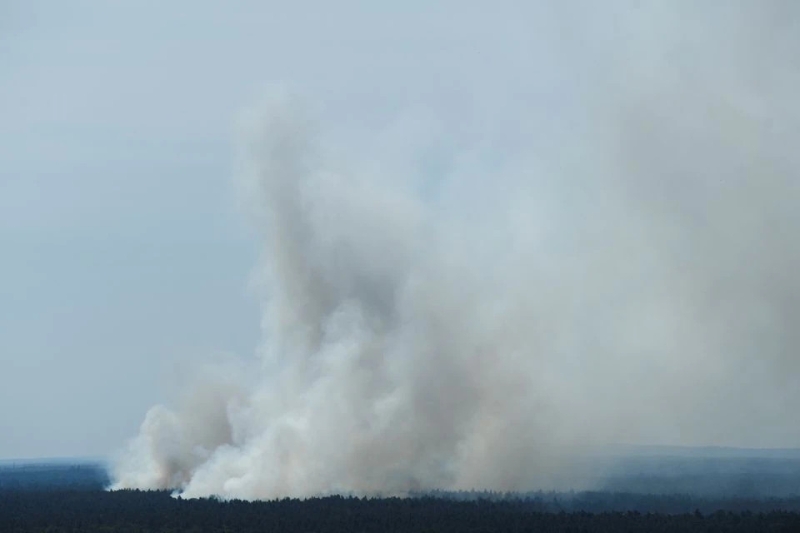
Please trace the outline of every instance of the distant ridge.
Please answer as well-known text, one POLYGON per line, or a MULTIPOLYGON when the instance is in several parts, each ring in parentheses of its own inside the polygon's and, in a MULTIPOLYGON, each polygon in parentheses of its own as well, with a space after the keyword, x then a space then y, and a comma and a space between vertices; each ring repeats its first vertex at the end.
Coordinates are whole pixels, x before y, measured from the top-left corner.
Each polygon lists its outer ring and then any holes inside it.
POLYGON ((89 458, 76 458, 45 458, 1 460, 0 465, 0 491, 17 490, 102 490, 109 485, 110 481, 108 468, 106 461, 89 458))
POLYGON ((800 459, 800 448, 749 448, 718 446, 685 446, 663 445, 644 445, 614 444, 598 449, 600 455, 611 455, 633 457, 668 456, 673 457, 702 458, 753 458, 776 459, 800 459))
POLYGON ((6 467, 10 466, 47 465, 67 466, 74 465, 108 465, 108 459, 101 457, 43 457, 39 458, 10 458, 0 459, 0 466, 6 467))

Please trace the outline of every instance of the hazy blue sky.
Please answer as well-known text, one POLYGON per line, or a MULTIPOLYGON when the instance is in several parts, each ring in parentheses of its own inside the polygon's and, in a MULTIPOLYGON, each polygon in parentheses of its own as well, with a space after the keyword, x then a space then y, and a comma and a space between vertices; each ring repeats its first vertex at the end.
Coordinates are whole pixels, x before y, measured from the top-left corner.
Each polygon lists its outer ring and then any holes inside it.
MULTIPOLYGON (((380 145, 404 165, 403 150, 426 141, 425 132, 449 127, 451 142, 471 142, 467 122, 498 131, 516 123, 513 110, 534 88, 536 78, 524 67, 537 52, 531 38, 536 21, 521 8, 440 2, 426 10, 412 2, 367 2, 57 1, 11 0, 0 5, 0 361, 0 457, 109 454, 134 434, 148 406, 169 396, 168 382, 190 359, 220 352, 251 355, 259 339, 258 303, 247 287, 256 252, 245 220, 238 212, 231 180, 235 115, 256 97, 264 84, 282 81, 300 89, 345 139, 348 131, 375 127, 385 132, 380 145)), ((418 163, 436 169, 446 164, 450 146, 433 144, 428 156, 418 163)), ((557 88, 550 87, 540 96, 557 98, 557 88)))
MULTIPOLYGON (((570 280, 562 294, 531 273, 507 288, 509 299, 524 303, 511 319, 526 337, 534 310, 563 330, 574 359, 546 351, 564 380, 562 408, 577 431, 592 414, 621 426, 608 434, 673 444, 797 445, 797 356, 798 251, 794 143, 799 129, 796 6, 793 2, 485 1, 169 1, 0 1, 0 458, 110 455, 136 434, 148 408, 174 398, 177 382, 200 362, 223 352, 252 357, 261 339, 261 304, 250 283, 260 249, 233 182, 241 116, 274 84, 289 86, 308 106, 321 132, 328 166, 419 188, 418 200, 440 215, 442 235, 479 244, 459 262, 442 251, 436 263, 491 278, 503 247, 510 271, 534 272, 515 253, 570 280), (606 309, 610 301, 629 301, 629 315, 606 309), (617 374, 635 362, 645 379, 617 374), (652 373, 663 377, 656 388, 646 384, 652 373), (558 315, 543 294, 566 309, 558 315), (494 224, 483 224, 480 214, 493 214, 494 224)), ((317 199, 339 219, 338 205, 324 194, 317 199)), ((354 261, 375 262, 376 250, 368 247, 354 261)), ((364 217, 354 223, 337 228, 348 238, 364 217)), ((446 275, 456 293, 465 285, 446 275)))

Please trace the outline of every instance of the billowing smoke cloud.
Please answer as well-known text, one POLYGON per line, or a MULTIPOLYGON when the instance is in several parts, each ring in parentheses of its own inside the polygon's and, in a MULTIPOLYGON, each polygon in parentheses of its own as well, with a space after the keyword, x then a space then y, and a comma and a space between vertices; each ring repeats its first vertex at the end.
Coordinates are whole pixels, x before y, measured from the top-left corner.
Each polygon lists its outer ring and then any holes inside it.
POLYGON ((115 487, 174 488, 185 496, 264 498, 343 492, 388 494, 427 488, 555 489, 577 483, 571 458, 612 442, 787 447, 800 444, 800 382, 800 152, 795 146, 800 138, 800 13, 794 1, 648 2, 585 5, 581 17, 552 11, 551 65, 539 74, 562 86, 559 106, 538 95, 523 101, 518 127, 463 136, 450 147, 450 165, 438 177, 398 175, 391 160, 367 149, 349 156, 333 149, 323 124, 313 122, 294 98, 274 95, 247 118, 239 185, 265 246, 257 277, 263 300, 264 339, 257 362, 228 363, 211 369, 175 408, 154 407, 117 466, 115 487))

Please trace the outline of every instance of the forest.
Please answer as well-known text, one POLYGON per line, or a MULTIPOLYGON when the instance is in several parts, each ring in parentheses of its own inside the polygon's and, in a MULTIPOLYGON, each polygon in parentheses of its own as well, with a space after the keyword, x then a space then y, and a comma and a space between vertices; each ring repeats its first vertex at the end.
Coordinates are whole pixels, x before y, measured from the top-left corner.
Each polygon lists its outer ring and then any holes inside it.
POLYGON ((430 496, 407 498, 362 498, 335 496, 302 500, 287 499, 265 502, 223 501, 212 499, 179 499, 167 492, 127 491, 110 492, 89 490, 2 490, 0 494, 0 531, 7 533, 49 532, 164 533, 191 532, 195 533, 274 532, 282 531, 302 533, 407 532, 621 532, 800 532, 800 500, 718 502, 679 497, 614 494, 585 494, 579 497, 550 494, 519 496, 480 493, 460 500, 430 496), (615 510, 629 506, 629 511, 615 510))
POLYGON ((103 464, 85 462, 78 464, 48 463, 0 464, 0 533, 46 532, 162 533, 315 532, 397 532, 599 532, 612 531, 637 532, 743 532, 748 531, 781 532, 800 531, 800 495, 760 497, 749 492, 737 494, 708 493, 702 494, 608 490, 590 491, 509 493, 488 491, 438 491, 414 493, 405 498, 379 497, 328 496, 303 500, 291 499, 255 502, 208 499, 182 499, 166 491, 105 491, 109 478, 103 464))

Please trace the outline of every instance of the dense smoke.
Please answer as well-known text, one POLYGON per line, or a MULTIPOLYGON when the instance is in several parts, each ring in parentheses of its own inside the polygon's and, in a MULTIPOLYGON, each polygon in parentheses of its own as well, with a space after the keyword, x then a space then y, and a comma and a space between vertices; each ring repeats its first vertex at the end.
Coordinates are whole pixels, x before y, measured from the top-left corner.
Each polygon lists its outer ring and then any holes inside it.
POLYGON ((448 169, 439 176, 402 175, 377 152, 337 150, 331 131, 307 113, 299 100, 277 93, 247 115, 238 184, 265 248, 256 276, 263 301, 263 342, 256 362, 235 362, 211 368, 174 408, 154 407, 117 465, 114 487, 173 488, 188 497, 269 498, 339 492, 398 494, 424 488, 502 489, 581 488, 575 459, 609 442, 749 446, 799 445, 800 299, 800 99, 800 11, 794 2, 615 2, 616 10, 588 2, 581 17, 551 10, 554 35, 543 39, 555 61, 537 75, 563 85, 555 119, 546 98, 530 97, 517 127, 457 143, 448 169))

